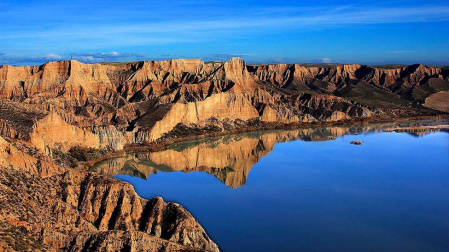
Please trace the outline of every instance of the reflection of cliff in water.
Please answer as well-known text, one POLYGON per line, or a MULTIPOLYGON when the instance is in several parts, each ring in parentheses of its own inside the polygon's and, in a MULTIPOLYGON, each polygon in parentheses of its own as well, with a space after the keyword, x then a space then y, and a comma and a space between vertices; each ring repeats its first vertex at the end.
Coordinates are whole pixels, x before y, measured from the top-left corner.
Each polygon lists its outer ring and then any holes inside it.
POLYGON ((97 172, 105 175, 114 176, 119 174, 130 175, 147 179, 152 174, 175 171, 190 172, 200 171, 209 173, 231 188, 235 188, 243 186, 252 167, 264 156, 270 153, 276 143, 298 140, 311 141, 324 141, 331 140, 346 134, 358 134, 364 132, 381 132, 384 128, 407 126, 428 125, 424 122, 419 122, 419 124, 401 123, 359 125, 355 126, 321 127, 283 131, 254 132, 250 133, 211 138, 179 143, 172 146, 166 150, 156 152, 136 153, 128 154, 124 156, 104 161, 96 165, 92 169, 97 172))

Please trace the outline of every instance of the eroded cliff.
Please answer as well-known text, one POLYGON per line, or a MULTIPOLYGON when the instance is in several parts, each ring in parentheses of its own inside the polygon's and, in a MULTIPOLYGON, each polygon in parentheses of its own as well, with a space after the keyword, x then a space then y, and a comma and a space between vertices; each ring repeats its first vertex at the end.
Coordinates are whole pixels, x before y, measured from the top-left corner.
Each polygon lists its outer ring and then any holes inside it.
MULTIPOLYGON (((121 150, 126 144, 150 142, 160 139, 172 132, 180 125, 191 131, 202 129, 211 132, 223 132, 255 125, 283 124, 338 121, 374 117, 394 117, 439 114, 422 106, 428 96, 441 91, 449 90, 449 69, 414 65, 395 68, 354 65, 316 66, 293 64, 263 65, 246 65, 241 58, 233 58, 225 62, 205 63, 200 60, 177 60, 138 62, 123 64, 85 64, 75 61, 50 62, 40 66, 28 67, 0 66, 0 92, 3 113, 0 117, 0 124, 3 136, 22 138, 32 142, 42 151, 58 148, 65 150, 77 145, 91 146, 121 150), (21 119, 19 113, 31 115, 21 119), (22 127, 22 121, 31 126, 22 127), (69 134, 58 134, 62 130, 69 134)), ((437 108, 442 107, 428 102, 426 107, 437 108)))
POLYGON ((34 151, 26 146, 0 138, 0 202, 1 230, 0 241, 5 250, 25 250, 34 248, 41 251, 52 250, 81 251, 118 251, 124 249, 135 251, 218 251, 218 247, 209 237, 197 221, 180 205, 173 203, 167 203, 158 197, 148 200, 139 198, 130 184, 91 173, 70 170, 59 167, 45 156, 32 156, 26 153, 34 151), (20 230, 19 234, 24 238, 18 238, 18 234, 8 237, 8 230, 20 230), (26 237, 30 242, 23 244, 26 237))
MULTIPOLYGON (((178 250, 219 251, 217 247, 191 215, 178 204, 164 202, 159 198, 147 200, 139 198, 128 184, 80 170, 76 159, 87 161, 90 157, 121 150, 131 145, 156 145, 175 138, 212 133, 225 133, 308 124, 380 118, 437 115, 446 110, 444 98, 449 88, 449 69, 416 65, 393 68, 352 65, 318 66, 291 64, 267 65, 247 65, 241 58, 233 58, 225 62, 206 63, 200 60, 185 60, 181 59, 113 64, 85 64, 75 61, 49 62, 40 66, 0 66, 0 155, 1 183, 0 199, 1 231, 0 248, 4 250, 20 250, 24 247, 36 250, 140 250, 174 251, 178 250)), ((239 141, 239 146, 232 147, 223 141, 215 143, 232 156, 216 150, 188 148, 181 151, 170 150, 153 155, 154 164, 182 171, 202 170, 212 174, 231 187, 238 187, 244 184, 252 165, 268 152, 277 140, 266 137, 239 141), (218 162, 206 158, 211 155, 222 157, 218 162)), ((138 172, 145 175, 155 172, 157 167, 144 166, 134 159, 138 172)))

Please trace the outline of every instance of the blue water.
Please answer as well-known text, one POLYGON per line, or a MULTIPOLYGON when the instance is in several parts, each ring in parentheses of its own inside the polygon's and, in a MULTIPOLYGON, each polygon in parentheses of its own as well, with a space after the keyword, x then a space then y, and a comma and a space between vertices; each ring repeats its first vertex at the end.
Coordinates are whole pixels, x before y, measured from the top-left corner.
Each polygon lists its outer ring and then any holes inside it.
POLYGON ((369 133, 341 136, 332 141, 310 142, 299 140, 276 144, 271 152, 254 165, 248 175, 245 185, 232 189, 213 176, 205 172, 160 172, 150 175, 148 180, 127 175, 118 175, 114 177, 132 183, 140 196, 150 199, 158 194, 166 200, 180 203, 198 220, 222 251, 449 251, 449 133, 439 132, 418 137, 405 133, 369 133), (359 146, 348 143, 353 139, 365 142, 359 146))

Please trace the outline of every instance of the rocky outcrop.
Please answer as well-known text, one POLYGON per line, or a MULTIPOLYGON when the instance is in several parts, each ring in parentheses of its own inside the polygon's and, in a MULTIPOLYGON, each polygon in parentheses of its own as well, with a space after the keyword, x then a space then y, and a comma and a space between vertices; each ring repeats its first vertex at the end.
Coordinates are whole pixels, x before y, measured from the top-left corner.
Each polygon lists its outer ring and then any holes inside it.
POLYGON ((259 80, 267 82, 283 87, 287 87, 291 85, 302 85, 303 88, 308 88, 309 90, 320 89, 327 93, 331 93, 338 89, 343 87, 353 81, 364 81, 377 86, 392 89, 399 89, 403 86, 404 88, 414 86, 424 85, 429 79, 433 78, 448 81, 449 74, 449 70, 443 68, 420 65, 403 66, 390 68, 389 66, 381 67, 376 67, 357 65, 338 65, 330 67, 326 66, 312 66, 296 64, 279 64, 277 65, 254 65, 247 67, 255 80, 259 80))
POLYGON ((103 93, 108 89, 116 89, 110 82, 106 75, 107 67, 99 64, 88 65, 75 61, 61 61, 59 62, 50 62, 40 66, 28 67, 22 67, 2 66, 0 69, 0 81, 2 85, 1 93, 0 97, 16 100, 22 100, 27 98, 32 99, 37 99, 40 97, 54 97, 62 95, 63 97, 82 101, 89 92, 103 93))
MULTIPOLYGON (((62 249, 72 251, 89 250, 141 250, 148 248, 160 251, 171 250, 218 251, 217 247, 190 214, 179 205, 156 198, 149 201, 139 198, 128 184, 86 172, 67 170, 68 166, 80 168, 66 153, 82 149, 104 153, 121 150, 131 144, 157 144, 177 137, 282 127, 307 123, 326 123, 380 117, 386 118, 439 114, 438 107, 432 105, 441 92, 449 91, 449 69, 418 65, 394 67, 374 67, 358 65, 306 65, 290 64, 268 65, 248 65, 240 58, 233 58, 225 62, 205 63, 197 59, 188 60, 178 59, 163 61, 134 62, 121 64, 85 64, 75 61, 49 62, 40 66, 0 66, 0 217, 0 228, 11 231, 35 250, 62 249), (421 106, 425 101, 428 108, 421 106)), ((289 133, 293 136, 266 136, 236 140, 234 147, 223 141, 215 142, 219 149, 192 147, 155 153, 144 162, 145 158, 136 156, 115 162, 118 168, 121 162, 134 168, 125 171, 143 177, 158 171, 161 166, 186 172, 196 170, 208 172, 232 188, 243 186, 253 164, 270 151, 278 139, 302 138, 301 133, 289 133), (209 160, 208 156, 217 156, 219 160, 209 160)), ((16 250, 18 244, 0 240, 0 248, 16 250)), ((309 139, 320 139, 317 134, 309 139)), ((337 129, 332 136, 341 132, 337 129)))
POLYGON ((109 146, 117 150, 122 150, 125 143, 125 140, 123 134, 117 131, 116 128, 111 125, 100 127, 96 126, 88 127, 77 127, 66 122, 56 113, 49 113, 49 114, 34 124, 32 132, 30 134, 30 141, 37 149, 44 150, 47 148, 53 149, 57 148, 66 151, 72 147, 81 145, 90 148, 104 148, 109 146))
POLYGON ((246 121, 250 119, 257 118, 259 115, 257 111, 243 95, 239 93, 235 94, 229 93, 220 93, 218 94, 214 94, 202 101, 187 103, 177 103, 173 104, 161 120, 157 121, 151 129, 146 140, 153 141, 160 138, 166 133, 172 130, 177 124, 181 123, 187 125, 193 124, 205 127, 207 124, 209 119, 214 118, 220 121, 228 120, 232 121, 238 119, 246 121))
POLYGON ((394 67, 374 67, 358 65, 309 65, 289 64, 267 65, 248 65, 240 58, 232 58, 225 62, 205 63, 198 59, 137 62, 122 64, 85 64, 75 61, 50 62, 40 66, 24 67, 0 66, 0 97, 5 115, 0 115, 0 129, 3 136, 25 139, 35 144, 41 151, 57 148, 65 150, 77 145, 105 148, 120 149, 127 144, 150 142, 160 139, 180 125, 187 128, 220 131, 227 131, 253 125, 283 124, 317 122, 330 122, 380 116, 389 117, 424 115, 439 113, 420 106, 428 96, 439 91, 449 90, 449 69, 418 65, 394 67), (28 116, 19 117, 19 112, 28 116), (69 132, 63 135, 60 131, 69 132))
MULTIPOLYGON (((45 156, 32 157, 25 152, 30 150, 25 146, 16 146, 20 143, 12 143, 0 138, 0 215, 7 228, 18 228, 23 236, 30 240, 38 242, 42 250, 86 251, 87 250, 116 251, 124 249, 156 251, 183 251, 187 250, 202 251, 218 251, 217 245, 209 238, 204 230, 191 214, 179 205, 174 203, 167 203, 158 197, 148 200, 140 198, 129 184, 87 172, 82 172, 63 169, 50 161, 45 161, 45 156)), ((18 244, 13 240, 0 238, 6 247, 16 251, 18 244)))

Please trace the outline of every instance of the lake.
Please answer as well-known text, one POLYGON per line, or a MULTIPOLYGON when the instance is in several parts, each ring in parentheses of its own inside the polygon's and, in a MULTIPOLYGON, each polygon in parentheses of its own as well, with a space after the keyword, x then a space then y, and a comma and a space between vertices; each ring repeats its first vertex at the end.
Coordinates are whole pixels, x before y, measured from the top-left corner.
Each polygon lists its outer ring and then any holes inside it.
POLYGON ((125 181, 133 185, 140 196, 149 199, 155 196, 162 196, 164 200, 177 202, 189 210, 223 251, 449 251, 449 132, 411 134, 382 132, 384 128, 402 126, 406 124, 396 123, 345 127, 327 127, 281 131, 257 132, 206 139, 176 144, 163 151, 151 153, 135 153, 102 162, 93 167, 94 171, 125 181), (363 141, 362 145, 349 144, 352 140, 363 141))

